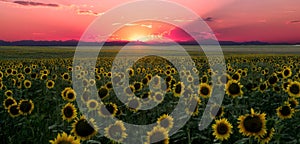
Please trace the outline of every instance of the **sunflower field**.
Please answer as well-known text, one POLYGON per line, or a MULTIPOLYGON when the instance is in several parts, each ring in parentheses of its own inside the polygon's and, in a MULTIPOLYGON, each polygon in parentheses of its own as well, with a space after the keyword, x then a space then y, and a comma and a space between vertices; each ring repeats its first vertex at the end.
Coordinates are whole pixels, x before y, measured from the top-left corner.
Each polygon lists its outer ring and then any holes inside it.
MULTIPOLYGON (((250 143, 300 143, 300 114, 299 110, 300 86, 300 66, 299 55, 245 55, 231 54, 225 55, 226 73, 221 73, 210 68, 207 58, 203 56, 191 56, 195 65, 193 69, 178 70, 169 61, 157 56, 148 56, 140 59, 125 71, 116 73, 112 72, 114 57, 108 55, 99 57, 93 70, 93 78, 88 78, 89 72, 81 65, 73 65, 73 51, 66 49, 47 54, 38 52, 30 53, 25 57, 8 58, 9 56, 0 59, 0 102, 0 131, 1 143, 50 143, 54 144, 65 143, 128 143, 127 138, 136 137, 135 143, 153 143, 157 139, 161 139, 160 143, 250 143), (199 124, 210 97, 214 96, 213 89, 221 89, 225 94, 221 105, 215 104, 210 104, 209 117, 213 120, 205 130, 199 130, 199 124), (194 103, 195 107, 187 107, 179 112, 190 116, 187 122, 174 133, 171 129, 176 129, 178 125, 171 113, 179 103, 182 97, 185 104, 194 103), (154 124, 151 129, 129 131, 125 123, 139 125, 154 124), (73 80, 80 81, 83 88, 80 92, 74 89, 73 80), (129 80, 127 87, 119 87, 120 91, 116 92, 114 86, 122 86, 127 75, 129 80), (143 104, 154 103, 155 107, 148 109, 142 109, 143 104), (143 131, 147 136, 138 138, 138 133, 143 131), (124 95, 125 99, 119 100, 116 93, 124 95), (212 84, 212 77, 217 77, 217 82, 212 84), (95 118, 104 119, 100 122, 95 118), (116 121, 110 122, 113 117, 116 121), (187 82, 183 84, 182 79, 187 82)), ((123 58, 123 63, 127 63, 130 59, 123 58)))

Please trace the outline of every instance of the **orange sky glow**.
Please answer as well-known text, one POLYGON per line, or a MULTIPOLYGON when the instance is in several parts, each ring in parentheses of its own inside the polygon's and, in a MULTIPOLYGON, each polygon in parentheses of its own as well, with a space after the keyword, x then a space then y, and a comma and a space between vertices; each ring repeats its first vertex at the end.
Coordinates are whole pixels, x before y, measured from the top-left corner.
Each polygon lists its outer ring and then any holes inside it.
MULTIPOLYGON (((256 0, 225 0, 221 1, 215 0, 190 0, 186 1, 180 0, 169 0, 179 4, 197 13, 210 27, 219 41, 238 41, 236 42, 249 41, 280 42, 300 42, 300 1, 296 0, 290 0, 286 1, 280 0, 266 0, 262 1, 256 0)), ((127 0, 118 0, 108 1, 100 0, 94 1, 78 0, 74 1, 64 0, 0 0, 0 15, 1 19, 0 32, 0 40, 10 41, 27 40, 79 40, 84 32, 93 21, 105 14, 108 10, 131 1, 127 0)), ((172 25, 166 23, 154 21, 140 21, 142 22, 129 23, 124 25, 117 31, 110 36, 109 40, 147 41, 158 40, 162 39, 166 37, 178 41, 188 40, 185 32, 179 30, 175 32, 177 28, 172 25)), ((172 17, 173 21, 181 21, 187 25, 193 22, 187 17, 172 17)), ((117 22, 110 25, 120 25, 117 22)), ((142 10, 138 13, 143 13, 142 10)))

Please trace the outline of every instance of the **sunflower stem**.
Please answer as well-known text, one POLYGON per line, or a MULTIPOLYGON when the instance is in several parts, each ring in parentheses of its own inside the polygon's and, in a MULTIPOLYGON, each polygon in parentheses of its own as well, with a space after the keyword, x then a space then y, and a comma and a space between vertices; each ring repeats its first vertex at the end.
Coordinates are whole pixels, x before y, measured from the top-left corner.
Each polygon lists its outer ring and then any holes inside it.
POLYGON ((188 141, 188 144, 191 144, 190 131, 190 130, 191 129, 187 128, 188 141))

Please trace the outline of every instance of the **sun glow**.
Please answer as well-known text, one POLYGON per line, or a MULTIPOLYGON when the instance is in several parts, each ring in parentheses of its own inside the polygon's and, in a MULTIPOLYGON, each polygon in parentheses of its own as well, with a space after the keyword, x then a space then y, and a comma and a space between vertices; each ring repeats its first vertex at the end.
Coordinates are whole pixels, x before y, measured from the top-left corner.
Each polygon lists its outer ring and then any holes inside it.
POLYGON ((174 28, 174 26, 166 23, 155 21, 142 21, 140 22, 133 23, 127 24, 125 24, 125 26, 121 28, 113 34, 114 37, 109 38, 112 40, 136 41, 144 42, 155 41, 162 41, 165 37, 166 33, 167 35, 169 31, 174 28))

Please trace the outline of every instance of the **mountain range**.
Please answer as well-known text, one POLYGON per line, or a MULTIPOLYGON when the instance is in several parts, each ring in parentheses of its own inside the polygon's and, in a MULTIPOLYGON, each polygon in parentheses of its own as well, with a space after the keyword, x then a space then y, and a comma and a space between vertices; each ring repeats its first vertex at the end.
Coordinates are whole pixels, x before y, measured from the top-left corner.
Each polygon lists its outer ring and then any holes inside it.
MULTIPOLYGON (((59 41, 61 40, 53 41, 39 41, 31 40, 11 41, 6 41, 0 40, 0 46, 77 46, 79 42, 78 40, 73 40, 59 41)), ((105 42, 104 45, 111 46, 123 46, 128 44, 133 45, 174 45, 174 43, 162 42, 154 42, 130 41, 108 41, 110 42, 105 42)), ((219 41, 220 46, 221 45, 296 45, 300 44, 300 42, 298 43, 272 43, 257 41, 238 42, 230 41, 219 41)), ((81 45, 92 46, 98 46, 99 44, 103 44, 103 42, 80 42, 81 45)), ((183 45, 198 45, 198 43, 194 41, 181 41, 176 43, 183 45)), ((216 44, 216 41, 212 40, 206 40, 201 42, 201 44, 216 44)))

